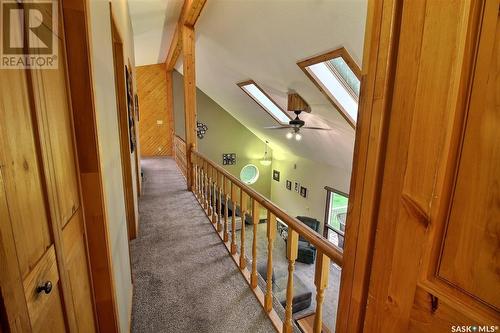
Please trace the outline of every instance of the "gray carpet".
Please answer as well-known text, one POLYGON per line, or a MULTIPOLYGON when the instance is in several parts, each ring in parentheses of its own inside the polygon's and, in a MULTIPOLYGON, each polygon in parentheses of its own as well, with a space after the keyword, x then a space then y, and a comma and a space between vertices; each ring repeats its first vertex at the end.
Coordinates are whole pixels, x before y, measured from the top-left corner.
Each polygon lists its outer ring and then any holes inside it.
POLYGON ((140 220, 138 238, 131 242, 131 250, 134 288, 132 320, 132 332, 215 332, 219 333, 248 332, 275 332, 274 328, 218 237, 192 193, 186 191, 185 180, 178 170, 173 159, 144 159, 142 163, 145 179, 139 205, 140 220))

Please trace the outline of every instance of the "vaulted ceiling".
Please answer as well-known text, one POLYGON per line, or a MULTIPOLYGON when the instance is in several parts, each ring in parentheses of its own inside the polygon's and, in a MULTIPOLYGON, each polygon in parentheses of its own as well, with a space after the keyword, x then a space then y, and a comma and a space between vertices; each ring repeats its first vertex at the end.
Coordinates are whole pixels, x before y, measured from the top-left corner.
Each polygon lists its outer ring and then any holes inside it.
MULTIPOLYGON (((197 86, 263 140, 269 140, 276 158, 283 158, 289 152, 312 160, 347 169, 351 168, 354 143, 354 130, 334 108, 296 64, 300 60, 344 46, 361 67, 366 11, 366 0, 208 0, 196 25, 196 74, 197 86), (278 125, 275 120, 264 111, 238 87, 237 83, 251 78, 285 109, 287 92, 291 90, 298 92, 311 106, 313 113, 300 116, 310 126, 332 127, 332 131, 304 130, 302 141, 286 140, 286 130, 265 130, 266 126, 278 125)), ((176 67, 182 74, 182 57, 176 67)), ((137 34, 135 20, 132 13, 134 34, 137 34)), ((136 36, 136 49, 140 47, 136 36)), ((165 55, 157 53, 153 58, 165 55)), ((134 12, 132 2, 130 9, 134 12)))

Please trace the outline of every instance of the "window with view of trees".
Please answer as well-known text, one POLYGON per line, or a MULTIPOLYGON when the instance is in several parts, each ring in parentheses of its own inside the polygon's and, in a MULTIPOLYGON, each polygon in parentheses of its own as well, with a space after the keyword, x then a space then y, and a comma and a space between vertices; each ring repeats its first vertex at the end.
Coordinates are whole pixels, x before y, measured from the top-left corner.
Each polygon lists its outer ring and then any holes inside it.
POLYGON ((348 204, 348 196, 347 194, 329 187, 324 187, 327 191, 327 197, 324 230, 324 237, 342 250, 344 247, 344 237, 348 204))

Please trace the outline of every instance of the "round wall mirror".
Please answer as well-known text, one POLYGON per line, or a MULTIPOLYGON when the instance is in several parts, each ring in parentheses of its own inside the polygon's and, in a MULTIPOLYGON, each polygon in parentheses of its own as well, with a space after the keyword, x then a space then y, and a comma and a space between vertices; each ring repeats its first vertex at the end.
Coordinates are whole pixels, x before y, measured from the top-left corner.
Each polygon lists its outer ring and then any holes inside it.
POLYGON ((259 176, 259 170, 255 165, 251 164, 247 164, 241 169, 240 176, 241 181, 246 184, 253 184, 258 180, 259 176))

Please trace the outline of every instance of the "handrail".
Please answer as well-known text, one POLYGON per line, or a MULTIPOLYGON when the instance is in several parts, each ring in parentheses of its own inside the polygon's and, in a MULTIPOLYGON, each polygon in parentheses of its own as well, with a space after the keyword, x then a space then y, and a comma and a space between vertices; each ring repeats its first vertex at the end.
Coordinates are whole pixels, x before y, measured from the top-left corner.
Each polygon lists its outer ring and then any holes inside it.
POLYGON ((335 262, 338 266, 342 267, 343 261, 343 254, 340 249, 339 249, 325 238, 311 229, 302 222, 295 218, 289 215, 280 208, 259 193, 249 187, 234 176, 199 152, 195 151, 190 151, 193 155, 201 158, 207 162, 212 167, 221 173, 233 183, 234 183, 263 207, 270 211, 278 218, 305 238, 319 250, 335 262))
POLYGON ((316 249, 311 255, 305 255, 315 261, 314 282, 316 289, 316 310, 314 314, 313 333, 321 333, 324 327, 322 317, 324 296, 327 287, 331 260, 342 267, 343 255, 341 250, 297 219, 290 216, 269 200, 249 187, 224 169, 200 153, 194 150, 191 146, 187 152, 188 170, 193 181, 191 189, 197 199, 245 278, 278 332, 291 333, 293 329, 294 278, 295 262, 298 258, 299 248, 299 236, 305 237, 316 249), (286 242, 286 257, 288 261, 288 279, 287 283, 284 318, 279 318, 273 306, 273 246, 277 231, 277 218, 288 227, 286 242), (258 286, 257 259, 257 226, 259 222, 261 208, 268 210, 266 227, 267 231, 267 276, 263 278, 266 284, 265 292, 258 286), (247 257, 245 249, 246 216, 251 216, 252 234, 252 260, 251 271, 247 271, 247 257), (239 252, 236 240, 236 211, 239 206, 241 220, 239 252), (232 212, 229 220, 228 207, 232 203, 232 212), (229 240, 229 221, 231 226, 229 240))
POLYGON ((177 135, 174 135, 173 146, 173 153, 176 163, 178 167, 181 171, 184 176, 187 177, 187 170, 188 168, 186 158, 187 147, 185 142, 182 138, 177 135))

